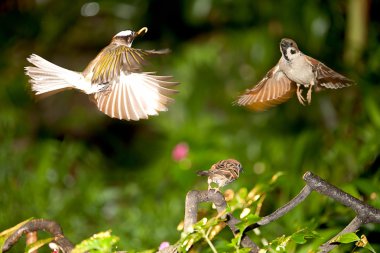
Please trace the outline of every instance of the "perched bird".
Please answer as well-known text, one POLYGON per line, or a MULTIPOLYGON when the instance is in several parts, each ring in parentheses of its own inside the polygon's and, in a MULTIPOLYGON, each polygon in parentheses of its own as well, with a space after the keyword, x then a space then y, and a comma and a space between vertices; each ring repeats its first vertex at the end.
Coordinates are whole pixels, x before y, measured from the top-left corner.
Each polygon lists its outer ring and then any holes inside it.
POLYGON ((198 170, 197 175, 202 176, 208 176, 208 190, 213 189, 215 189, 215 191, 219 191, 219 188, 223 187, 228 184, 236 180, 239 176, 243 169, 241 163, 234 159, 228 159, 226 160, 222 160, 213 165, 212 166, 209 170, 203 171, 199 171, 198 170), (215 183, 218 185, 216 189, 211 187, 211 183, 215 183))
POLYGON ((92 100, 97 104, 98 109, 110 117, 127 120, 133 120, 146 119, 150 115, 156 115, 161 111, 166 111, 168 102, 174 100, 168 96, 177 91, 169 88, 178 83, 170 81, 171 76, 159 76, 151 72, 143 72, 141 69, 146 57, 168 53, 168 50, 148 50, 136 49, 131 47, 133 40, 147 32, 147 28, 145 27, 136 32, 129 30, 121 31, 114 36, 110 44, 103 49, 88 65, 83 72, 75 72, 58 66, 44 59, 37 55, 32 54, 27 60, 35 66, 25 67, 26 73, 30 78, 31 87, 36 95, 44 96, 51 95, 64 90, 73 89, 77 89, 89 95, 92 100))
POLYGON ((291 39, 283 38, 280 43, 280 49, 282 56, 276 66, 274 66, 258 84, 251 89, 247 89, 244 94, 239 97, 235 104, 247 107, 254 110, 261 111, 286 101, 296 92, 299 102, 303 105, 311 103, 311 95, 313 88, 318 91, 324 88, 335 89, 346 87, 355 83, 353 81, 338 73, 328 67, 321 62, 313 58, 302 53, 298 48, 297 44, 291 39), (308 88, 306 99, 302 96, 302 88, 308 88))

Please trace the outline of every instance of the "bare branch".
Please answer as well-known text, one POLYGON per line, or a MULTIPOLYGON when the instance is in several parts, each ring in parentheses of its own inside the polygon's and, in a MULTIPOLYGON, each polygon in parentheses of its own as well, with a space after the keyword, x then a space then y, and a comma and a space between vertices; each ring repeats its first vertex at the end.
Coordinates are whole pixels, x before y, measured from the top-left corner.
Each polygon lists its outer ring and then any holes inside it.
POLYGON ((320 246, 320 251, 324 253, 329 252, 339 244, 335 242, 329 243, 335 238, 340 235, 347 233, 354 232, 363 225, 369 223, 380 223, 380 209, 375 208, 367 204, 347 193, 343 191, 310 172, 306 172, 303 177, 306 183, 306 185, 296 197, 283 206, 272 213, 264 217, 258 222, 247 227, 245 232, 252 230, 260 226, 266 225, 275 220, 281 217, 291 210, 304 200, 313 190, 319 193, 330 197, 348 207, 354 210, 357 215, 350 223, 350 224, 328 242, 320 246))
POLYGON ((297 196, 290 201, 282 207, 278 209, 274 212, 271 214, 264 217, 259 221, 256 224, 260 226, 265 225, 281 217, 287 213, 303 201, 312 191, 312 189, 307 185, 306 185, 297 196))
MULTIPOLYGON (((325 181, 319 177, 310 172, 306 172, 303 177, 306 185, 296 197, 283 206, 272 213, 264 217, 258 222, 248 227, 243 233, 241 241, 241 246, 249 248, 251 253, 258 253, 260 249, 245 233, 257 227, 265 225, 280 218, 306 199, 313 190, 319 193, 327 196, 354 210, 357 216, 338 234, 319 248, 319 252, 325 253, 329 252, 340 244, 334 241, 338 236, 356 231, 363 225, 369 223, 380 223, 380 210, 369 205, 325 181)), ((193 225, 197 222, 198 207, 201 202, 212 202, 215 206, 219 215, 226 217, 226 223, 235 236, 240 232, 236 225, 241 222, 230 213, 226 213, 227 204, 221 192, 213 190, 203 191, 192 190, 186 195, 184 229, 185 233, 191 233, 193 225)), ((28 222, 14 232, 5 242, 2 251, 7 252, 20 238, 23 234, 36 232, 42 230, 51 234, 54 238, 54 243, 65 253, 71 252, 74 247, 72 243, 64 237, 61 227, 56 222, 42 219, 36 219, 28 222)), ((173 245, 159 252, 177 252, 177 245, 173 245)))
MULTIPOLYGON (((213 202, 219 214, 224 214, 227 205, 223 195, 218 191, 208 190, 210 191, 199 191, 193 190, 187 193, 185 207, 185 212, 184 231, 188 233, 192 231, 192 227, 197 221, 197 215, 198 207, 199 203, 206 202, 213 202)), ((250 248, 252 253, 257 253, 259 250, 259 248, 245 233, 242 237, 241 244, 243 247, 250 248)), ((231 214, 227 212, 226 216, 227 220, 225 221, 235 236, 239 231, 236 227, 236 224, 240 222, 240 220, 236 218, 231 214)))
POLYGON ((63 232, 59 224, 54 221, 47 220, 43 219, 36 219, 30 221, 21 227, 12 234, 5 242, 3 248, 3 252, 7 252, 20 238, 23 234, 37 231, 42 230, 47 232, 54 236, 54 241, 63 251, 65 253, 71 252, 74 246, 69 240, 64 237, 63 232))
POLYGON ((361 220, 362 224, 371 223, 371 222, 376 223, 380 223, 380 210, 369 205, 356 198, 325 181, 316 175, 310 172, 306 172, 303 177, 306 183, 314 190, 322 194, 330 197, 348 207, 349 207, 355 211, 359 219, 361 220))

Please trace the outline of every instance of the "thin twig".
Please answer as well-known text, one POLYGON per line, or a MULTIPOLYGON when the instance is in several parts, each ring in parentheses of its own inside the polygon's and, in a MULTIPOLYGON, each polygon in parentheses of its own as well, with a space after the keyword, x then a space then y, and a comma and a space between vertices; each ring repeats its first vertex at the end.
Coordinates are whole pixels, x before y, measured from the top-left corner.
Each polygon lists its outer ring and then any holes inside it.
POLYGON ((214 253, 218 253, 216 249, 208 237, 207 233, 205 233, 205 232, 202 228, 201 232, 204 238, 210 247, 211 249, 214 253))
POLYGON ((297 206, 299 204, 305 199, 307 198, 312 191, 312 187, 311 189, 307 184, 296 197, 280 208, 275 211, 271 214, 264 217, 259 221, 256 223, 260 226, 265 225, 281 217, 297 206))

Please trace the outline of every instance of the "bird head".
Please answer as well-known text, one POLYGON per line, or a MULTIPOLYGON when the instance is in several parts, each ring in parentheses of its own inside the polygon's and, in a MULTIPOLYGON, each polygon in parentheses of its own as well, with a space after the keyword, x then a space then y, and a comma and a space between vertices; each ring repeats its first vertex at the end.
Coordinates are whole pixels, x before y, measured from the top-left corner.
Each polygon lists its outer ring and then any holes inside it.
POLYGON ((295 58, 298 54, 300 52, 296 43, 292 40, 287 38, 283 38, 280 43, 280 49, 283 56, 287 61, 290 61, 295 58))
POLYGON ((243 172, 243 168, 240 162, 236 161, 237 162, 236 165, 237 169, 238 167, 239 174, 243 172))
POLYGON ((135 32, 131 30, 128 30, 122 31, 118 33, 113 37, 112 42, 121 44, 125 44, 126 46, 131 47, 133 41, 136 37, 144 35, 146 32, 147 34, 148 28, 146 27, 144 27, 139 30, 140 31, 135 32))

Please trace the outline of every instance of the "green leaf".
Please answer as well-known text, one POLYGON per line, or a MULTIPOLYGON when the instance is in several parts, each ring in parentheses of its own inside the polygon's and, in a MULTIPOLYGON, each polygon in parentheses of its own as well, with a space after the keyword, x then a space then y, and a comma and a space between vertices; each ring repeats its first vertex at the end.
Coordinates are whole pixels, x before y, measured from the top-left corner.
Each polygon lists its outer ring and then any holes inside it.
POLYGON ((251 213, 252 214, 248 214, 242 221, 237 224, 236 223, 236 227, 241 231, 244 231, 247 227, 257 222, 261 219, 260 217, 256 215, 251 213))
POLYGON ((13 227, 3 231, 0 234, 0 253, 2 252, 2 249, 6 240, 16 231, 31 220, 34 218, 30 218, 20 223, 13 227))
POLYGON ((283 235, 284 236, 279 237, 275 239, 270 243, 269 244, 266 248, 269 249, 275 250, 277 252, 286 252, 286 248, 289 242, 291 242, 290 238, 292 237, 283 235))
POLYGON ((260 219, 261 218, 256 215, 252 214, 248 214, 242 221, 237 224, 236 225, 236 226, 239 230, 240 231, 236 237, 231 241, 233 245, 239 246, 240 244, 241 239, 243 235, 244 230, 250 225, 255 223, 260 220, 260 219))
POLYGON ((291 235, 291 239, 297 244, 303 244, 307 242, 307 240, 305 239, 315 238, 319 237, 318 233, 314 231, 307 229, 303 229, 299 231, 298 231, 291 235))
POLYGON ((39 249, 40 248, 45 245, 53 241, 55 239, 53 238, 45 238, 47 239, 42 239, 35 242, 26 246, 25 251, 25 253, 29 253, 39 249))
POLYGON ((366 249, 374 253, 376 253, 376 252, 372 246, 368 243, 363 247, 366 249))
POLYGON ((337 242, 345 244, 359 241, 361 239, 355 234, 357 233, 351 232, 353 233, 349 233, 338 236, 337 237, 332 239, 330 243, 337 242))
POLYGON ((284 175, 285 173, 281 171, 278 172, 272 176, 270 183, 271 184, 272 184, 276 183, 278 179, 284 175))
POLYGON ((92 236, 92 237, 83 241, 77 245, 75 247, 72 251, 72 253, 80 253, 89 252, 93 253, 98 252, 112 252, 112 249, 115 244, 119 241, 119 238, 111 235, 111 231, 109 230, 110 231, 101 232, 92 236))

